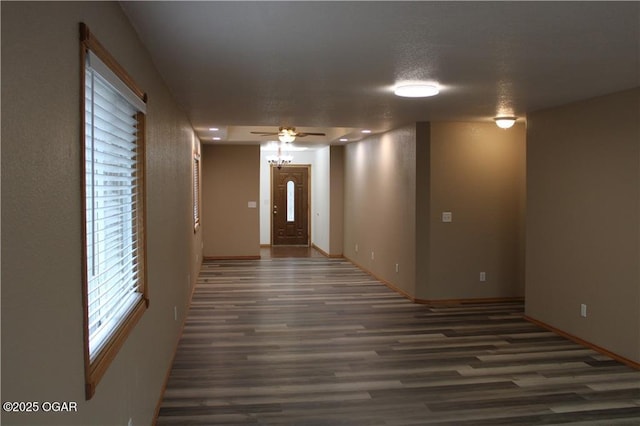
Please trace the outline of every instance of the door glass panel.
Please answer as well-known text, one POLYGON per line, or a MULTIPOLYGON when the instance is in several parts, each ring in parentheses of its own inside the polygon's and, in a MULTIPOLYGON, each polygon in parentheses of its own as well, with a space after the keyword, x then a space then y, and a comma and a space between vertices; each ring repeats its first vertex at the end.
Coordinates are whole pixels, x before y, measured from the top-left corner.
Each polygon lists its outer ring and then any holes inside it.
POLYGON ((295 207, 295 186, 293 181, 288 181, 287 184, 287 222, 294 222, 295 220, 294 205, 295 207))

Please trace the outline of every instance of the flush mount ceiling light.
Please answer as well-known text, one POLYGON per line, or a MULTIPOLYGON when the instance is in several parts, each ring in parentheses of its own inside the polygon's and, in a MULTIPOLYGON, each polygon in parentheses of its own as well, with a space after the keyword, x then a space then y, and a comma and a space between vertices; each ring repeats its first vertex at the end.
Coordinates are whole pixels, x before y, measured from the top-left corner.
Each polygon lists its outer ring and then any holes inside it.
POLYGON ((437 85, 433 84, 421 83, 407 83, 405 84, 401 84, 395 87, 394 91, 395 95, 402 97, 408 97, 415 98, 428 97, 436 95, 439 93, 439 89, 437 85))
POLYGON ((509 116, 500 116, 502 117, 498 117, 494 118, 494 122, 495 120, 497 126, 503 129, 507 129, 512 127, 517 119, 517 117, 509 116))

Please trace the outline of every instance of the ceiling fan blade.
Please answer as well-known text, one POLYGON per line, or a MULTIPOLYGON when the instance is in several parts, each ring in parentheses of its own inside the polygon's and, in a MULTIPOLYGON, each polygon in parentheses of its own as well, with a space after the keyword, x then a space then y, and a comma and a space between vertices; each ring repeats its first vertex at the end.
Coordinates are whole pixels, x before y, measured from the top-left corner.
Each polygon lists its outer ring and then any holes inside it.
POLYGON ((297 137, 312 136, 326 136, 326 134, 324 133, 303 132, 302 132, 296 134, 297 137))
POLYGON ((277 132, 255 131, 249 133, 258 135, 267 136, 274 136, 281 135, 287 132, 284 131, 294 132, 292 136, 296 137, 315 136, 326 136, 326 133, 303 132, 297 132, 296 134, 294 128, 282 128, 277 132))

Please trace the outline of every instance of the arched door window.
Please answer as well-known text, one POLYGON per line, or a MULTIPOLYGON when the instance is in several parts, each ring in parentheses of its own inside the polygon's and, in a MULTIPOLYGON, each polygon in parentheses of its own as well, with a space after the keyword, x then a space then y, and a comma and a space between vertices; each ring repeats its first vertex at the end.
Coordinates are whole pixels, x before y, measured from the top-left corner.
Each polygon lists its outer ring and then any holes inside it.
POLYGON ((287 195, 286 199, 287 207, 286 212, 287 210, 287 222, 295 222, 295 184, 291 179, 287 183, 287 195))

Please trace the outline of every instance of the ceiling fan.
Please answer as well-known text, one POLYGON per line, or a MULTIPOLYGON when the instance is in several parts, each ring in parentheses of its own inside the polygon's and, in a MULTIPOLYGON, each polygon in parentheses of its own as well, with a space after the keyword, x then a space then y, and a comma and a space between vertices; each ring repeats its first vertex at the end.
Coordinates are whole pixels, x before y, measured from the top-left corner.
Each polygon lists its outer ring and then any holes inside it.
POLYGON ((265 136, 275 136, 277 135, 280 141, 286 143, 290 143, 294 141, 296 137, 315 136, 325 136, 325 133, 301 132, 296 132, 295 127, 279 127, 278 132, 252 132, 250 133, 265 136))

